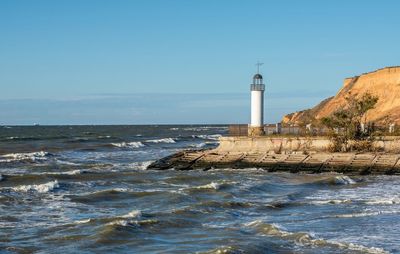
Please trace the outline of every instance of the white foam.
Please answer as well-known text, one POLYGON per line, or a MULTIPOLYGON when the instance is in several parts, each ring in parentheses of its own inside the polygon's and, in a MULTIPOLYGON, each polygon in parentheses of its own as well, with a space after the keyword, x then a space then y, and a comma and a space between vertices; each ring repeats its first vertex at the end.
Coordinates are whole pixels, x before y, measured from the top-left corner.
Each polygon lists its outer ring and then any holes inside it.
POLYGON ((347 243, 330 240, 327 240, 327 243, 334 245, 335 245, 340 248, 355 251, 366 253, 375 254, 383 254, 390 253, 381 248, 373 247, 367 247, 365 246, 352 243, 347 243))
POLYGON ((391 214, 398 213, 397 211, 367 211, 365 212, 356 213, 346 214, 341 214, 334 216, 337 218, 351 218, 362 217, 375 216, 387 214, 391 214))
POLYGON ((336 204, 351 203, 352 201, 348 199, 342 199, 344 200, 337 199, 333 199, 331 200, 313 200, 309 202, 312 204, 320 205, 331 204, 336 204))
POLYGON ((132 210, 132 211, 124 215, 120 216, 122 218, 139 218, 143 215, 142 214, 140 210, 132 210))
POLYGON ((213 189, 218 190, 221 186, 220 184, 215 182, 211 182, 211 183, 204 185, 193 187, 196 189, 213 189))
POLYGON ((200 143, 198 144, 193 144, 189 146, 196 148, 201 148, 207 145, 205 144, 207 143, 200 143))
POLYGON ((340 184, 355 184, 356 182, 354 180, 347 176, 336 176, 335 179, 335 183, 340 184))
POLYGON ((88 219, 86 219, 74 221, 74 224, 83 224, 88 223, 92 220, 90 218, 88 219))
POLYGON ((298 232, 290 232, 283 229, 280 225, 274 224, 267 224, 260 220, 256 220, 245 224, 244 225, 248 227, 257 228, 262 232, 262 234, 278 237, 288 240, 294 241, 295 244, 303 246, 315 246, 313 247, 322 246, 329 246, 341 249, 344 249, 356 251, 360 251, 364 253, 379 254, 388 253, 383 249, 375 247, 367 247, 362 245, 351 243, 335 241, 330 240, 326 240, 322 238, 316 238, 312 233, 298 232))
POLYGON ((155 161, 145 161, 141 162, 136 162, 129 164, 129 167, 135 169, 142 170, 146 170, 148 166, 152 164, 155 161))
POLYGON ((22 192, 26 192, 35 191, 39 193, 47 193, 59 187, 59 184, 57 180, 55 180, 47 183, 35 185, 22 185, 15 187, 11 188, 15 191, 22 192))
POLYGON ((81 170, 72 170, 70 171, 62 172, 62 174, 69 175, 78 175, 83 173, 85 171, 81 170))
POLYGON ((212 140, 219 140, 220 136, 221 137, 223 136, 220 134, 213 134, 211 135, 195 135, 191 136, 194 138, 198 138, 212 140))
POLYGON ((129 221, 125 220, 116 220, 112 221, 106 224, 107 225, 112 225, 123 226, 127 226, 129 223, 129 221))
POLYGON ((172 138, 164 138, 160 139, 147 140, 144 142, 153 143, 176 143, 176 141, 172 138))
POLYGON ((106 135, 106 136, 101 135, 97 137, 101 139, 107 139, 112 137, 110 135, 106 135))
POLYGON ((114 146, 122 148, 139 148, 144 146, 144 144, 143 143, 138 141, 139 142, 128 142, 114 143, 110 143, 114 146))
POLYGON ((390 198, 383 198, 372 200, 371 200, 364 202, 369 205, 387 205, 400 204, 400 199, 397 197, 394 197, 390 198))
POLYGON ((13 153, 7 154, 0 156, 0 162, 6 162, 25 161, 27 160, 32 161, 40 161, 47 160, 47 158, 49 154, 48 152, 40 151, 39 152, 25 153, 13 153))

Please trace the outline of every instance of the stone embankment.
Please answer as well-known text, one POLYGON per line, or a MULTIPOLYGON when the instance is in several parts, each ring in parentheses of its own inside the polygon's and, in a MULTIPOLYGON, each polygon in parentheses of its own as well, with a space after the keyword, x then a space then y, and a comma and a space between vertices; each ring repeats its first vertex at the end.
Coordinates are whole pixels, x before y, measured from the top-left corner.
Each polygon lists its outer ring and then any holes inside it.
MULTIPOLYGON (((280 138, 273 139, 265 137, 254 138, 240 137, 225 137, 220 139, 220 144, 218 148, 210 150, 193 150, 183 151, 159 160, 151 164, 147 169, 167 169, 174 168, 180 170, 185 170, 196 169, 207 170, 213 168, 262 168, 272 172, 277 171, 314 173, 331 172, 358 174, 396 174, 400 173, 400 153, 393 152, 343 153, 328 153, 326 147, 330 142, 321 138, 302 138, 298 139, 280 138)), ((381 141, 380 146, 386 142, 390 145, 387 150, 393 149, 394 145, 397 149, 399 143, 396 138, 388 141, 381 141)))

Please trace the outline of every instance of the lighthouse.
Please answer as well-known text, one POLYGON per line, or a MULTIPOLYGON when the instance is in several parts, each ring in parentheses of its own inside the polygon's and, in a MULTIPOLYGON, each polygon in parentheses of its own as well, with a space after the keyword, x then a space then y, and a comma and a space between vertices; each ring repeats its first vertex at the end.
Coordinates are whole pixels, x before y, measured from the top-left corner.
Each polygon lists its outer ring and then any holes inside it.
POLYGON ((257 63, 257 73, 253 77, 253 82, 251 85, 251 122, 248 129, 248 136, 260 136, 265 134, 264 129, 264 125, 263 121, 264 115, 264 96, 265 84, 263 84, 263 78, 259 71, 259 67, 263 63, 257 63))

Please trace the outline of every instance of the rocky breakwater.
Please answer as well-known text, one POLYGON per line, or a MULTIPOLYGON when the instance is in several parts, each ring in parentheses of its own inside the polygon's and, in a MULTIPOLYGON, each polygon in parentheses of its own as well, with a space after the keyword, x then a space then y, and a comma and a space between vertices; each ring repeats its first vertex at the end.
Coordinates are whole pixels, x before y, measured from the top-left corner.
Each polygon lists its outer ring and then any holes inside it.
POLYGON ((311 173, 334 172, 352 174, 396 174, 400 173, 400 153, 396 152, 395 148, 400 142, 396 139, 381 140, 377 145, 382 146, 386 145, 386 152, 352 153, 332 153, 328 152, 329 140, 323 137, 309 138, 304 137, 292 138, 277 137, 273 138, 267 136, 254 138, 248 137, 221 137, 220 144, 216 149, 208 150, 186 150, 161 159, 149 165, 148 169, 168 169, 173 168, 179 170, 189 170, 194 169, 207 170, 213 168, 262 168, 271 172, 275 171, 300 172, 311 173))
POLYGON ((314 118, 318 120, 331 114, 341 108, 346 106, 346 97, 350 94, 357 97, 361 96, 367 92, 379 98, 375 108, 369 111, 368 112, 368 119, 371 121, 380 122, 389 121, 400 125, 400 66, 396 67, 388 67, 353 77, 345 79, 343 86, 335 96, 328 98, 324 100, 313 108, 289 114, 283 117, 282 122, 285 123, 306 123, 312 121, 314 118))

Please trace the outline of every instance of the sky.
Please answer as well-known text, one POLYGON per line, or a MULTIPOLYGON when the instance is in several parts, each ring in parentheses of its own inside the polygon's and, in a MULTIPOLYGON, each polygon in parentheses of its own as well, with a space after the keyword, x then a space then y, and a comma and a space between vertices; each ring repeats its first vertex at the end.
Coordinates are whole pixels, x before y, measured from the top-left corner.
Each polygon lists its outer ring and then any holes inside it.
POLYGON ((39 123, 44 124, 209 124, 249 123, 250 118, 250 82, 256 70, 255 62, 264 62, 260 69, 266 83, 265 100, 265 118, 268 123, 278 122, 285 114, 311 107, 340 89, 343 79, 388 66, 400 66, 400 20, 398 16, 400 1, 394 0, 370 1, 366 0, 304 1, 290 0, 271 1, 265 0, 91 0, 0 0, 0 124, 10 125, 39 123))

